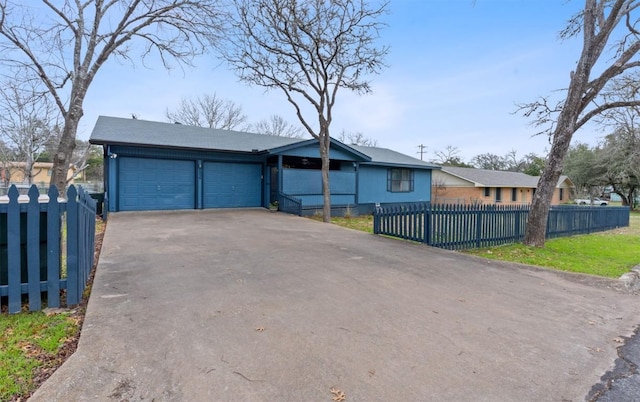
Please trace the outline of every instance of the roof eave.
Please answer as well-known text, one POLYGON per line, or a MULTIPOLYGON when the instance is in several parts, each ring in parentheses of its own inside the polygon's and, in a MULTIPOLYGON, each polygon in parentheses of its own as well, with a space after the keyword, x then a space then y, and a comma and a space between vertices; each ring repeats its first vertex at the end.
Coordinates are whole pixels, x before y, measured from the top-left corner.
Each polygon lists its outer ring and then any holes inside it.
POLYGON ((90 139, 89 143, 96 145, 115 145, 122 146, 143 147, 161 149, 176 149, 194 151, 229 153, 237 154, 260 155, 264 155, 268 153, 268 150, 247 151, 239 150, 232 150, 209 148, 195 147, 191 147, 176 145, 163 145, 155 144, 135 143, 119 141, 114 141, 90 139))
POLYGON ((369 162, 361 162, 360 165, 373 166, 381 166, 392 167, 409 168, 427 170, 436 170, 441 168, 436 166, 419 165, 409 164, 397 163, 381 162, 371 161, 369 162))

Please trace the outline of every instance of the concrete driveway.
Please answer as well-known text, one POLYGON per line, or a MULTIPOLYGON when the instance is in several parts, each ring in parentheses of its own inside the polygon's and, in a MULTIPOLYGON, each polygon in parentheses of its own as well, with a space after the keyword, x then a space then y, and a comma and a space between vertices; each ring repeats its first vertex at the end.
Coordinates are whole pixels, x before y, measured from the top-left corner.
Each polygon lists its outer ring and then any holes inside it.
POLYGON ((164 213, 120 213, 111 215, 78 350, 30 400, 34 401, 333 401, 343 393, 348 401, 581 401, 614 363, 619 336, 629 336, 640 321, 639 297, 615 291, 613 282, 482 260, 455 253, 354 231, 293 216, 261 210, 225 211, 208 210, 164 213))

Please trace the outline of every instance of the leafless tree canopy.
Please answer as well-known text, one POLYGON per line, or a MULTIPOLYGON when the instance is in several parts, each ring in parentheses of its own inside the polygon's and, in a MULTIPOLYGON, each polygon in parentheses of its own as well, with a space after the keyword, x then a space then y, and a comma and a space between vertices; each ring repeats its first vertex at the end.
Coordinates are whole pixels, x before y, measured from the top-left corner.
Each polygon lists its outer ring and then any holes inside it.
POLYGON ((533 124, 541 128, 540 132, 550 135, 551 148, 533 200, 525 237, 525 244, 540 247, 544 245, 545 233, 548 211, 555 187, 563 168, 563 161, 568 151, 573 134, 587 122, 607 111, 616 108, 640 105, 640 96, 625 100, 603 95, 608 93, 613 79, 634 73, 640 66, 638 55, 640 48, 640 34, 638 24, 638 0, 586 0, 584 10, 572 18, 565 30, 561 32, 561 38, 567 38, 582 35, 583 48, 575 69, 569 75, 569 84, 564 99, 556 103, 546 97, 529 104, 521 105, 520 109, 525 116, 533 119, 533 124), (602 72, 598 76, 592 77, 593 70, 602 72))
POLYGON ((59 111, 43 96, 35 92, 33 87, 28 86, 20 87, 16 83, 10 82, 0 86, 0 138, 11 154, 4 153, 5 173, 9 171, 5 162, 13 161, 13 168, 22 171, 27 184, 32 184, 33 178, 39 172, 34 170, 34 164, 52 141, 57 141, 60 133, 59 122, 59 111))
POLYGON ((64 121, 61 139, 55 156, 52 183, 61 188, 65 185, 67 167, 73 151, 78 123, 83 114, 83 103, 89 88, 97 73, 107 60, 114 57, 133 62, 140 56, 143 60, 152 55, 159 58, 166 68, 182 63, 189 64, 193 56, 203 53, 218 37, 220 11, 216 2, 207 0, 44 0, 38 1, 0 0, 0 61, 6 68, 5 72, 10 78, 37 83, 58 107, 64 121))
POLYGON ((282 116, 273 114, 267 119, 261 120, 250 127, 250 130, 257 132, 257 133, 290 138, 302 138, 302 128, 286 121, 282 116))
POLYGON ((463 167, 473 167, 465 162, 462 158, 460 149, 456 147, 451 145, 447 145, 444 150, 435 150, 433 153, 434 157, 431 162, 442 165, 446 166, 463 167))
POLYGON ((364 135, 363 133, 359 132, 347 132, 343 130, 338 136, 338 140, 346 144, 353 145, 357 145, 373 147, 377 146, 377 141, 364 135))
POLYGON ((231 101, 220 99, 215 93, 212 95, 203 95, 193 99, 181 99, 180 103, 177 109, 173 111, 167 109, 166 116, 169 121, 189 125, 211 128, 229 130, 246 128, 247 117, 242 111, 242 106, 238 105, 231 101))
POLYGON ((378 19, 386 12, 386 2, 374 7, 363 0, 232 0, 236 10, 225 29, 225 42, 219 51, 243 81, 270 89, 280 90, 295 109, 300 121, 309 134, 318 140, 322 162, 322 170, 324 202, 324 221, 330 221, 329 158, 329 130, 338 89, 343 88, 364 94, 371 90, 367 76, 381 71, 388 48, 378 45, 380 29, 385 25, 378 19), (308 105, 313 109, 310 113, 307 109, 308 105))

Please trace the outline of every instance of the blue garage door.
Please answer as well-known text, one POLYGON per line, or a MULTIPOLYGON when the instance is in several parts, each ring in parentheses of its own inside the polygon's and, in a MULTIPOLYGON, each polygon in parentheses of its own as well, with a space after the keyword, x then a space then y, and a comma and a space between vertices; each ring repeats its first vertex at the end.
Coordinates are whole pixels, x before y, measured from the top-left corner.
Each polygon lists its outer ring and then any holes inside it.
POLYGON ((262 176, 262 169, 261 164, 223 163, 205 162, 203 168, 203 208, 251 207, 257 207, 261 206, 262 176))
POLYGON ((118 210, 125 211, 158 210, 191 209, 195 208, 195 165, 193 161, 172 160, 120 157, 119 161, 118 188, 118 210))

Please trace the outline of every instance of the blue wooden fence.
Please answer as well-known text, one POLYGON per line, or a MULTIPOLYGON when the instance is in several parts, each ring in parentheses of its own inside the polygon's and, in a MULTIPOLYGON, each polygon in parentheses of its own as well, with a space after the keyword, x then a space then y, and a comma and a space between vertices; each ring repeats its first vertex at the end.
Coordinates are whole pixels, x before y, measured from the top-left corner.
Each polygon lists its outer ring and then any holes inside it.
POLYGON ((76 305, 80 302, 93 265, 94 257, 96 202, 82 188, 68 187, 66 201, 58 199, 59 194, 55 186, 49 188, 47 202, 39 202, 39 190, 33 185, 28 192, 28 201, 21 199, 17 188, 13 185, 8 192, 8 202, 0 204, 0 241, 0 256, 0 295, 3 305, 7 303, 9 313, 21 312, 25 294, 31 312, 40 310, 43 304, 42 295, 46 293, 46 303, 48 307, 61 307, 61 290, 66 289, 66 306, 76 305))
POLYGON ((278 193, 278 210, 283 212, 300 216, 302 215, 302 204, 301 200, 297 198, 283 193, 278 193))
MULTIPOLYGON (((514 206, 486 205, 433 205, 426 203, 378 207, 374 213, 374 233, 397 237, 447 249, 463 249, 487 247, 523 241, 526 228, 526 223, 530 205, 514 206)), ((629 207, 613 207, 557 206, 551 208, 547 226, 546 237, 550 238, 608 230, 629 225, 629 207)))

